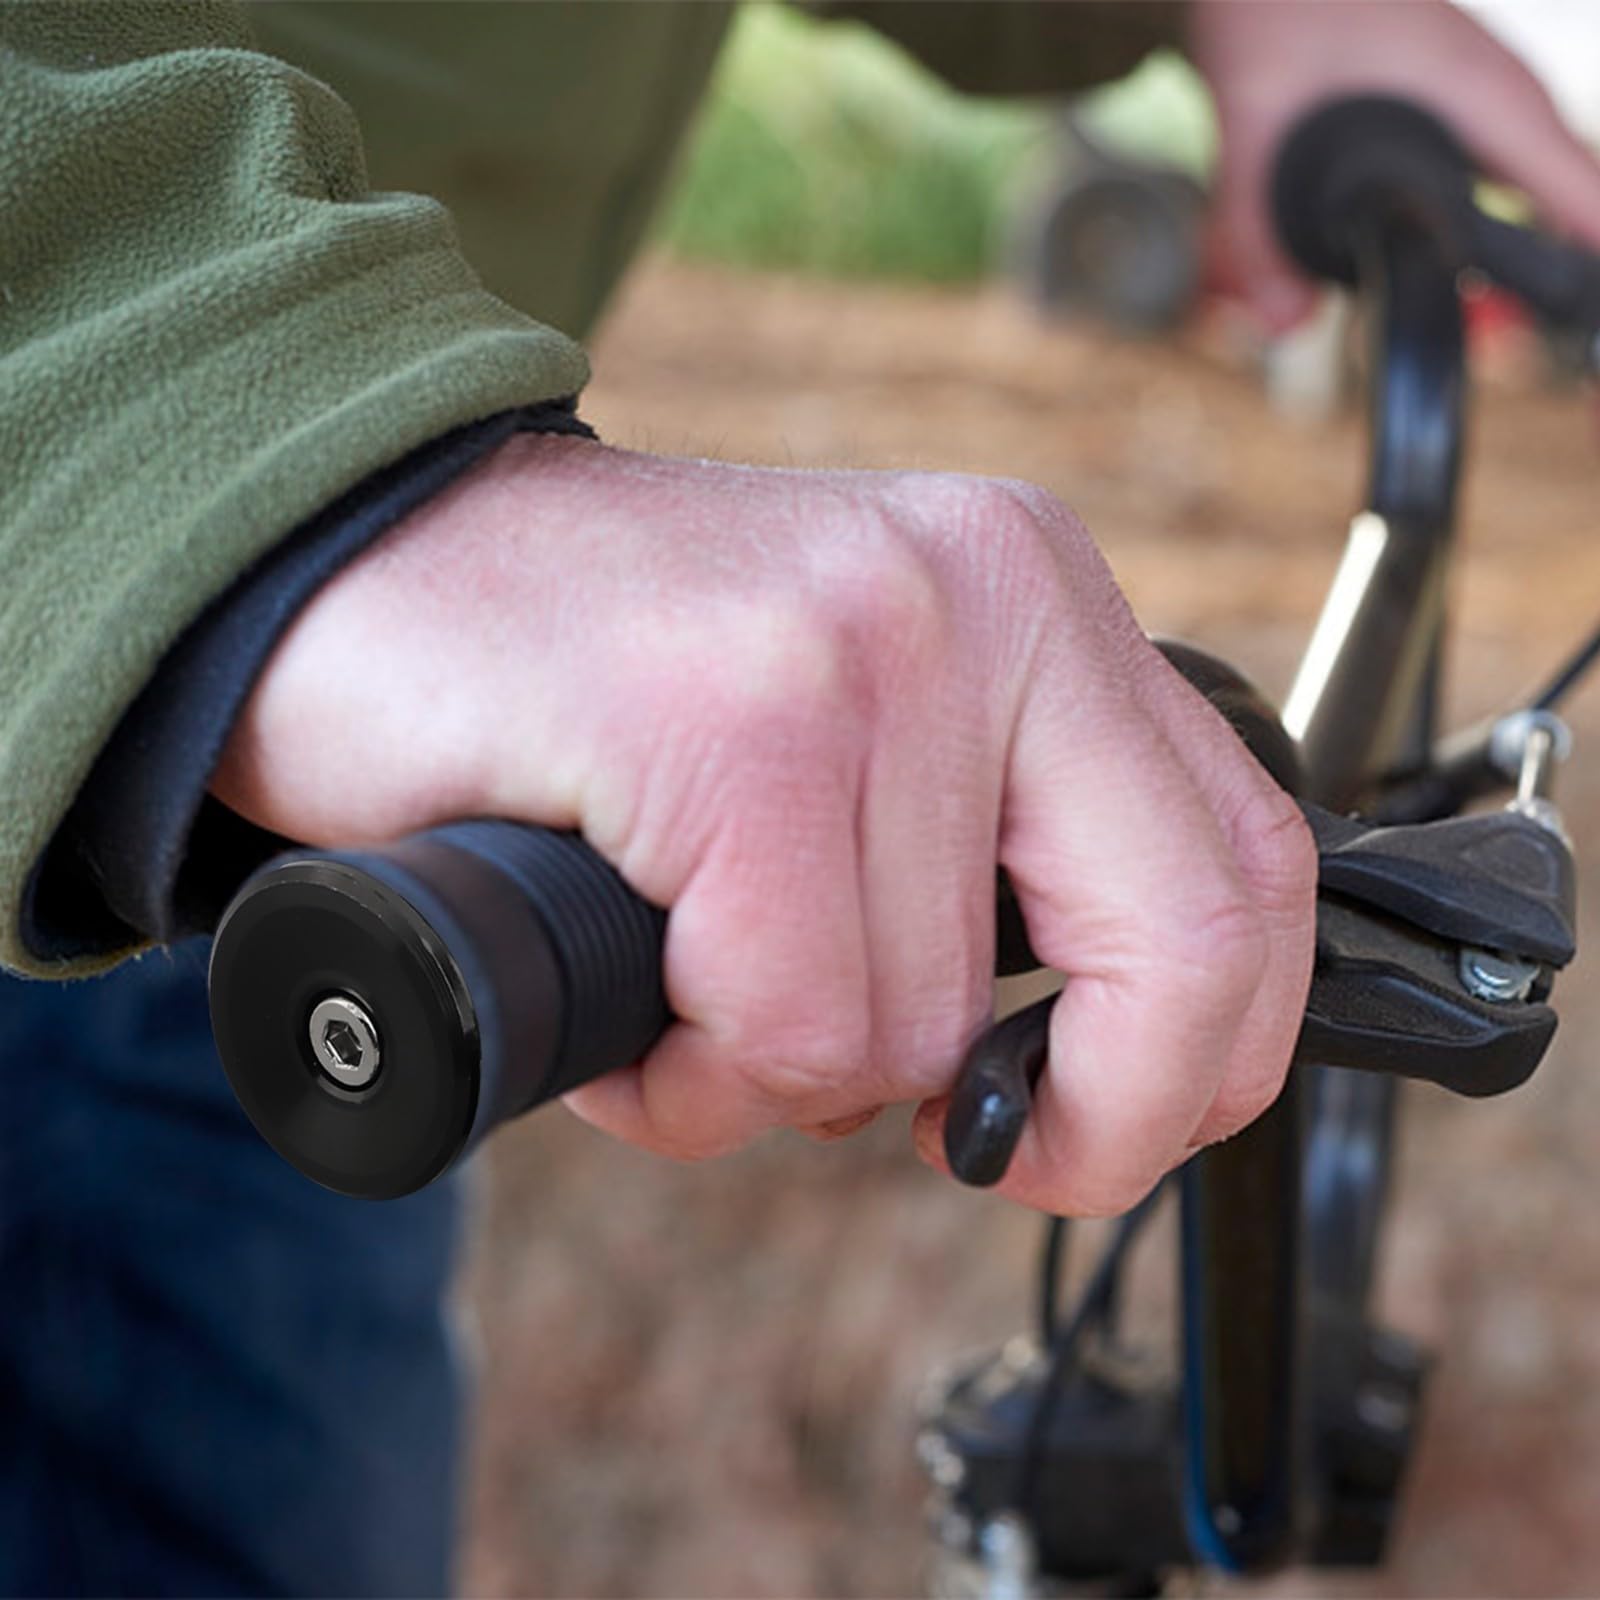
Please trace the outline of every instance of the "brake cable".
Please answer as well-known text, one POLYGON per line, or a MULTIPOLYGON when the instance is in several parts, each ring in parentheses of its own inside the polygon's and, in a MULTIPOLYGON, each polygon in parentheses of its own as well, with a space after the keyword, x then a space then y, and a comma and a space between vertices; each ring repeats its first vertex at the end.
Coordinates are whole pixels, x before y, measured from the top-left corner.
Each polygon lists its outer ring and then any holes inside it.
POLYGON ((1072 1310, 1063 1322, 1056 1314, 1056 1288, 1065 1257, 1068 1218, 1050 1218, 1041 1255, 1041 1325, 1047 1331, 1048 1368, 1032 1410, 1013 1499, 1014 1508, 1028 1519, 1036 1508, 1036 1496, 1050 1430, 1068 1379, 1076 1369, 1083 1341, 1090 1329, 1108 1324, 1119 1301, 1122 1271, 1132 1248, 1167 1190, 1165 1176, 1135 1207, 1115 1220, 1112 1235, 1072 1310))
POLYGON ((1545 711, 1554 709, 1557 705, 1592 667, 1600 656, 1600 626, 1582 643, 1531 702, 1529 709, 1545 711))
POLYGON ((1382 784, 1373 804, 1362 812, 1374 822, 1388 825, 1430 821, 1454 814, 1470 803, 1506 786, 1515 776, 1502 757, 1503 731, 1528 718, 1547 719, 1600 660, 1600 628, 1596 627, 1538 690, 1522 704, 1449 738, 1434 749, 1422 769, 1394 774, 1382 784))

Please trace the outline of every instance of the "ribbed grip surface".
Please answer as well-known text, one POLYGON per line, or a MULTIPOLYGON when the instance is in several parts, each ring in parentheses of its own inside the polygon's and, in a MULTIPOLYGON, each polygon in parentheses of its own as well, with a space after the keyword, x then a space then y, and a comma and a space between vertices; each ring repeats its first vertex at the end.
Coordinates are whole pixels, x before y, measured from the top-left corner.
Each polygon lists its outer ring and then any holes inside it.
POLYGON ((670 1020, 661 971, 666 915, 634 892, 618 873, 577 835, 495 821, 450 824, 429 833, 438 842, 473 855, 515 883, 544 928, 561 973, 565 1004, 563 1032, 552 1069, 539 1088, 538 1099, 552 1098, 614 1067, 634 1062, 646 1054, 670 1020))

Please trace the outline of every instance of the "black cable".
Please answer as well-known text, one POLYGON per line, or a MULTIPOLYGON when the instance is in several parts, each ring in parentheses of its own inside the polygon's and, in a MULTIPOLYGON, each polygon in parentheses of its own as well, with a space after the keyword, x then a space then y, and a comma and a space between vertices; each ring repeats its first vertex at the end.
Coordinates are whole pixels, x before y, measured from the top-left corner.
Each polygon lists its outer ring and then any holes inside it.
POLYGON ((1059 1325, 1059 1288, 1069 1240, 1069 1219, 1054 1216, 1047 1219, 1044 1244, 1041 1251, 1038 1293, 1038 1325, 1041 1347, 1048 1350, 1054 1346, 1059 1325))
POLYGON ((1577 681, 1595 662, 1600 655, 1600 626, 1561 668, 1532 702, 1532 710, 1551 710, 1567 694, 1577 681))
MULTIPOLYGON (((1060 1325, 1050 1345, 1050 1365, 1030 1418, 1013 1505, 1031 1523, 1034 1519, 1034 1502, 1048 1435, 1068 1377, 1075 1369, 1077 1352, 1087 1329, 1104 1319, 1116 1302, 1122 1269, 1132 1245, 1155 1209, 1166 1187, 1164 1180, 1134 1208, 1117 1220, 1113 1234, 1069 1318, 1060 1325)), ((1052 1242, 1053 1230, 1046 1237, 1047 1252, 1052 1242)), ((1052 1324, 1058 1321, 1052 1308, 1052 1324)))
MULTIPOLYGON (((1501 717, 1494 717, 1434 750, 1430 768, 1398 779, 1364 811, 1369 820, 1385 825, 1421 823, 1456 814, 1470 802, 1507 787, 1507 776, 1490 758, 1492 730, 1501 717)), ((1518 710, 1552 711, 1600 657, 1600 626, 1570 655, 1547 683, 1518 710)))

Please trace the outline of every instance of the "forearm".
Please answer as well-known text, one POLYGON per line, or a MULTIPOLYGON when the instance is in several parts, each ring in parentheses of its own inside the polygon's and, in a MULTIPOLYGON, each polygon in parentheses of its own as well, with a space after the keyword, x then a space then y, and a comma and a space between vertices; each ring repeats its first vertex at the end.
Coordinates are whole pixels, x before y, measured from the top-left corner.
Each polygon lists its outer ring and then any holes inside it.
POLYGON ((0 792, 8 824, 0 836, 0 961, 28 970, 61 972, 62 962, 26 945, 20 922, 25 890, 103 746, 172 643, 205 607, 287 534, 385 467, 467 421, 576 393, 587 373, 579 348, 486 295, 459 254, 446 213, 425 198, 367 193, 358 138, 349 114, 326 87, 255 51, 231 7, 19 5, 0 12, 0 428, 8 463, 0 504, 0 684, 0 792))
POLYGON ((1175 0, 928 0, 802 0, 807 10, 820 17, 859 20, 888 36, 961 91, 983 95, 1055 95, 1113 80, 1132 70, 1154 48, 1182 45, 1186 6, 1175 0))

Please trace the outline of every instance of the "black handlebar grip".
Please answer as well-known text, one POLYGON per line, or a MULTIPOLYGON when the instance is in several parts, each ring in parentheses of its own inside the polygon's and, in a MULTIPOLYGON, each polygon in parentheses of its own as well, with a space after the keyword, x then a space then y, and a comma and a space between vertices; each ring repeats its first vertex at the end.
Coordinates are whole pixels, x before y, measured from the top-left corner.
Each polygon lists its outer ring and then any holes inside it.
POLYGON ((1517 295, 1547 325, 1592 336, 1600 329, 1600 259, 1584 248, 1542 236, 1528 229, 1478 212, 1473 217, 1473 262, 1493 281, 1517 295))
POLYGON ((245 884, 218 926, 209 973, 212 1028, 229 1083, 260 1134, 297 1169, 332 1190, 368 1198, 394 1198, 425 1186, 499 1123, 648 1052, 671 1020, 661 976, 666 913, 642 899, 577 835, 491 820, 447 825, 387 846, 359 851, 299 852, 271 862, 245 884))
POLYGON ((1360 230, 1374 219, 1402 215, 1440 241, 1448 257, 1465 264, 1473 255, 1472 163, 1453 134, 1433 116, 1408 102, 1379 95, 1338 99, 1312 111, 1290 130, 1279 150, 1271 183, 1271 207, 1280 240, 1287 253, 1311 276, 1349 285, 1357 281, 1360 230))

